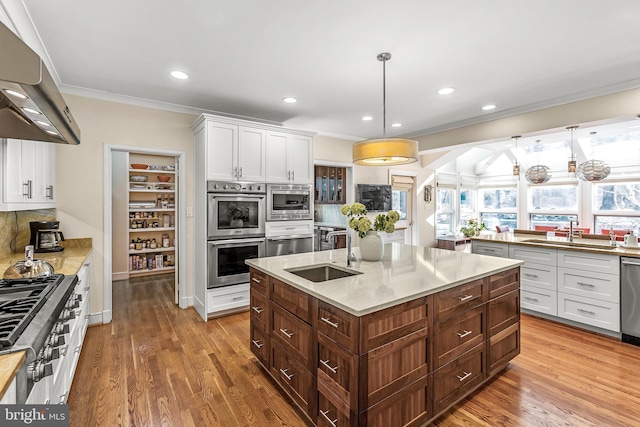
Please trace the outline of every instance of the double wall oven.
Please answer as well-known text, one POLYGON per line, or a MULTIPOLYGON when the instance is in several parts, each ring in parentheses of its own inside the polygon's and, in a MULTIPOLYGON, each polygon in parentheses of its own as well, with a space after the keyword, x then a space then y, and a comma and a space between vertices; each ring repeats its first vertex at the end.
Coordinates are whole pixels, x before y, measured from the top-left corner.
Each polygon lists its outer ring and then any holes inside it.
POLYGON ((246 259, 265 257, 265 249, 266 187, 264 183, 229 182, 208 181, 207 186, 207 204, 208 270, 207 289, 249 282, 249 268, 245 263, 246 259))

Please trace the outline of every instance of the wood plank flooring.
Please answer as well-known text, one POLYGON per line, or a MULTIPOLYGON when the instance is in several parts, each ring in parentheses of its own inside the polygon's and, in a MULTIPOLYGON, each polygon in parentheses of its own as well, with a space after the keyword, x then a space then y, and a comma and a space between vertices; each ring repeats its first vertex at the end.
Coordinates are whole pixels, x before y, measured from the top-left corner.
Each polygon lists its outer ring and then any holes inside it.
MULTIPOLYGON (((113 283, 113 323, 89 328, 69 398, 71 426, 223 426, 305 426, 304 419, 262 371, 249 349, 249 312, 203 322, 193 309, 181 310, 173 304, 172 275, 137 278, 113 283)), ((529 316, 522 315, 522 352, 501 375, 460 403, 433 424, 441 426, 640 426, 640 349, 611 339, 529 316)))

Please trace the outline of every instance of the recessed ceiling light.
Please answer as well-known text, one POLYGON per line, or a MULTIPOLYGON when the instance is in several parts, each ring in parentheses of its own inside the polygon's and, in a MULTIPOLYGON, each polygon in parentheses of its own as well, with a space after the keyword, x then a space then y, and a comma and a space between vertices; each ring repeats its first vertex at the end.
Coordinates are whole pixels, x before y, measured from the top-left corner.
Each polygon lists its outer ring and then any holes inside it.
POLYGON ((182 71, 175 70, 170 73, 172 77, 182 80, 188 79, 189 76, 184 72, 182 71))
POLYGON ((362 117, 362 120, 365 121, 369 121, 373 120, 373 117, 371 116, 366 116, 362 117))
POLYGON ((11 95, 21 99, 26 99, 27 97, 27 96, 21 93, 8 89, 6 89, 5 92, 11 95))
POLYGON ((42 121, 34 121, 38 124, 42 126, 49 127, 53 126, 52 125, 46 122, 42 121))
POLYGON ((287 103, 296 103, 297 101, 297 99, 292 97, 287 97, 283 98, 283 101, 287 103))
POLYGON ((34 110, 30 108, 25 107, 23 108, 26 112, 37 115, 41 115, 42 113, 38 111, 34 110))
POLYGON ((496 107, 497 106, 493 104, 489 104, 484 106, 483 105, 482 110, 486 111, 495 109, 496 107))
POLYGON ((444 95, 452 94, 456 89, 452 87, 447 87, 440 89, 437 94, 444 95))
POLYGON ((393 122, 392 127, 400 127, 403 125, 400 123, 394 123, 393 122))

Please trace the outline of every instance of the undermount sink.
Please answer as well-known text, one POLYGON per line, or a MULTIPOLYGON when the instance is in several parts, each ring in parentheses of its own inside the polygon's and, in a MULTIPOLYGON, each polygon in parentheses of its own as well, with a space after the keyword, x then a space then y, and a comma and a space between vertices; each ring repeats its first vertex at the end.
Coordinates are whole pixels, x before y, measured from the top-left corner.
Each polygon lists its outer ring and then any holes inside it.
POLYGON ((610 245, 609 243, 600 245, 600 244, 583 243, 579 242, 559 241, 553 241, 541 239, 529 239, 522 242, 529 243, 535 243, 549 245, 561 246, 570 247, 574 247, 590 249, 611 250, 615 249, 616 247, 610 245))
POLYGON ((360 272, 348 269, 329 264, 318 264, 316 265, 286 269, 284 270, 286 271, 303 278, 315 282, 321 282, 363 274, 360 272))

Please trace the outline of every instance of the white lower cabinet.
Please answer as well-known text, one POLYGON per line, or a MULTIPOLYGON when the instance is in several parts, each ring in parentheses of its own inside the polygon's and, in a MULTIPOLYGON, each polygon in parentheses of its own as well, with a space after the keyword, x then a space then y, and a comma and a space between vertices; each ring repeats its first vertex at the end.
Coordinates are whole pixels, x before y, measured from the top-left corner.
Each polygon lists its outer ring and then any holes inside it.
POLYGON ((558 267, 558 291, 579 296, 606 301, 617 304, 620 302, 620 295, 619 276, 610 274, 570 269, 558 267))
POLYGON ((208 305, 208 314, 211 315, 221 314, 233 310, 241 309, 248 307, 250 298, 249 292, 250 290, 250 285, 248 284, 243 284, 210 289, 207 291, 208 305))
POLYGON ((506 258, 510 257, 509 256, 509 244, 486 242, 484 241, 472 240, 472 253, 476 254, 494 256, 506 258))
POLYGON ((542 313, 551 316, 557 316, 557 302, 558 300, 556 291, 542 289, 525 285, 521 283, 521 308, 542 313))
POLYGON ((556 262, 557 258, 557 250, 553 249, 538 247, 530 247, 518 245, 509 245, 509 258, 525 261, 525 264, 521 268, 521 306, 525 309, 542 313, 551 316, 557 316, 557 298, 558 282, 556 262))
POLYGON ((620 309, 618 304, 600 300, 559 292, 558 295, 558 316, 562 318, 604 329, 616 332, 620 332, 620 309))

